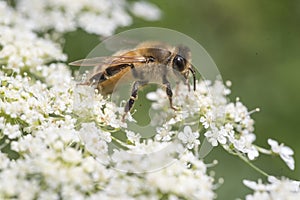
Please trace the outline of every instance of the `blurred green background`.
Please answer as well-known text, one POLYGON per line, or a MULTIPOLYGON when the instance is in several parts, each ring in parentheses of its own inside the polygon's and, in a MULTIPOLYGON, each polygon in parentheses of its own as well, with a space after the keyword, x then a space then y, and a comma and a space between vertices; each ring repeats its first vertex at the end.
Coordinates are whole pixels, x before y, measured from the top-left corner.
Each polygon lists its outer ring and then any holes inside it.
MULTIPOLYGON (((239 98, 251 110, 259 106, 261 112, 252 115, 256 122, 255 126, 257 138, 256 144, 267 147, 267 138, 273 138, 292 147, 295 152, 296 167, 295 171, 290 171, 279 157, 261 156, 253 163, 267 172, 279 176, 285 176, 300 180, 300 141, 299 129, 300 119, 299 115, 300 109, 300 59, 299 55, 300 49, 300 1, 295 0, 285 1, 274 0, 249 1, 231 0, 227 1, 221 0, 205 1, 189 0, 191 1, 175 0, 171 1, 151 0, 163 11, 162 20, 155 22, 149 22, 139 19, 135 19, 134 26, 118 29, 118 32, 132 28, 147 26, 156 26, 173 29, 188 35, 200 43, 211 56, 219 68, 224 80, 231 80, 233 84, 231 99, 239 98)), ((210 169, 216 172, 215 178, 223 177, 226 181, 217 189, 218 199, 230 199, 241 198, 252 191, 241 184, 243 179, 255 180, 263 177, 239 159, 226 153, 220 148, 216 148, 205 158, 205 162, 212 162, 215 158, 219 161, 218 165, 210 169)), ((70 60, 78 59, 87 55, 99 42, 96 36, 87 35, 81 32, 67 34, 65 48, 70 60)))

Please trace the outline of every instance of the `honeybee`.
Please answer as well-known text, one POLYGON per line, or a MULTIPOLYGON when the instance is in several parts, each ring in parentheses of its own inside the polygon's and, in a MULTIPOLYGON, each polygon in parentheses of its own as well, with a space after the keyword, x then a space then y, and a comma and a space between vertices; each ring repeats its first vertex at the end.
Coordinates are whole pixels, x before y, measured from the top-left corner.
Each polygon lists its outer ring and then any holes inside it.
POLYGON ((123 117, 123 121, 126 114, 131 110, 138 95, 139 88, 146 85, 150 82, 154 82, 162 84, 165 88, 166 93, 168 97, 170 106, 172 109, 177 110, 173 105, 172 98, 173 94, 169 80, 170 74, 183 81, 187 86, 190 91, 189 76, 190 71, 193 77, 193 89, 196 90, 196 83, 195 70, 191 63, 191 52, 189 48, 183 45, 173 46, 160 42, 142 42, 133 49, 120 51, 109 57, 98 57, 71 62, 70 65, 79 66, 93 66, 94 70, 88 76, 86 81, 81 84, 92 85, 103 94, 111 94, 119 80, 125 77, 127 81, 133 81, 131 95, 124 108, 125 113, 123 117))

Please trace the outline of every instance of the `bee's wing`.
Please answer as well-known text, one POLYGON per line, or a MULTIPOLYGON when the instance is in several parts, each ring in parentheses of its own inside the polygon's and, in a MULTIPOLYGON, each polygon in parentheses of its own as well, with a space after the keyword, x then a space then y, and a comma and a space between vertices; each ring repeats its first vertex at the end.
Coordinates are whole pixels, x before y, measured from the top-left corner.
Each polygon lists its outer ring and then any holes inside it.
POLYGON ((108 66, 124 64, 135 63, 144 63, 148 60, 144 56, 140 56, 136 55, 134 56, 116 56, 102 57, 98 57, 87 59, 78 60, 73 62, 69 63, 69 65, 78 66, 95 66, 104 65, 108 66))

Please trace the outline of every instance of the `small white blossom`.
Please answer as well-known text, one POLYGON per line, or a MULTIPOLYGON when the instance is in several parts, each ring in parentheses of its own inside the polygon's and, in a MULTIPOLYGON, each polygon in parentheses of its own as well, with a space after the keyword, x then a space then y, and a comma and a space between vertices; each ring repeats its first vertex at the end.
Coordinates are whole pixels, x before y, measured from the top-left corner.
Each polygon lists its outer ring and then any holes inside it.
POLYGON ((279 154, 282 159, 287 165, 291 170, 294 170, 295 166, 295 162, 293 156, 294 152, 293 151, 290 147, 284 146, 284 144, 283 143, 279 145, 278 142, 272 139, 268 139, 268 143, 271 147, 272 152, 276 154, 279 154))
POLYGON ((82 158, 82 155, 76 150, 72 148, 68 148, 67 150, 63 151, 62 155, 62 159, 66 161, 67 162, 73 163, 77 163, 81 162, 82 158))
POLYGON ((139 143, 141 138, 140 134, 137 134, 132 131, 128 130, 125 130, 127 139, 134 144, 138 144, 139 143))
POLYGON ((9 123, 7 123, 5 127, 4 127, 2 131, 3 131, 3 134, 8 136, 9 139, 15 139, 20 136, 21 136, 22 133, 21 132, 19 129, 19 125, 18 124, 12 125, 9 123))
POLYGON ((90 122, 92 123, 85 123, 81 124, 80 135, 86 143, 95 143, 99 140, 102 140, 106 142, 111 142, 111 140, 110 133, 108 132, 102 131, 101 129, 97 128, 94 122, 90 122))
POLYGON ((0 171, 6 169, 9 165, 10 161, 8 157, 6 156, 8 155, 1 152, 0 153, 0 161, 1 159, 0 166, 0 171))
POLYGON ((298 181, 290 180, 284 177, 280 180, 276 178, 273 176, 269 176, 268 179, 269 183, 265 184, 263 184, 261 180, 258 180, 258 183, 252 181, 246 180, 242 181, 245 185, 253 190, 254 190, 254 194, 250 194, 246 195, 246 200, 259 200, 263 199, 267 200, 278 199, 288 199, 295 200, 300 198, 300 182, 298 181))
POLYGON ((166 92, 159 88, 160 89, 158 89, 154 92, 149 92, 147 95, 147 99, 152 100, 150 101, 155 101, 152 104, 152 108, 156 110, 158 110, 162 108, 163 108, 163 107, 168 101, 166 94, 166 92))
POLYGON ((256 147, 252 146, 245 151, 247 152, 245 152, 250 160, 254 160, 255 158, 259 156, 259 153, 256 147))
POLYGON ((153 21, 157 20, 161 17, 161 13, 159 9, 154 5, 144 1, 140 1, 138 2, 134 2, 132 7, 132 11, 134 14, 135 15, 139 17, 144 18, 144 19, 153 21))
POLYGON ((192 132, 192 130, 190 126, 185 126, 183 130, 183 132, 179 132, 178 137, 184 144, 186 144, 188 149, 192 149, 196 144, 196 146, 200 144, 200 141, 198 140, 199 134, 198 132, 192 132))
POLYGON ((175 131, 171 131, 171 126, 165 125, 162 127, 158 127, 156 128, 157 134, 156 133, 155 138, 158 142, 159 141, 167 142, 171 140, 173 135, 175 134, 175 131))
POLYGON ((214 125, 213 125, 210 130, 204 133, 204 134, 207 138, 210 143, 214 146, 216 146, 219 144, 217 143, 224 144, 225 144, 227 140, 226 139, 226 138, 228 135, 227 131, 222 126, 220 130, 214 125))
POLYGON ((207 123, 205 118, 202 116, 200 117, 200 121, 203 125, 206 130, 209 126, 209 123, 207 123))

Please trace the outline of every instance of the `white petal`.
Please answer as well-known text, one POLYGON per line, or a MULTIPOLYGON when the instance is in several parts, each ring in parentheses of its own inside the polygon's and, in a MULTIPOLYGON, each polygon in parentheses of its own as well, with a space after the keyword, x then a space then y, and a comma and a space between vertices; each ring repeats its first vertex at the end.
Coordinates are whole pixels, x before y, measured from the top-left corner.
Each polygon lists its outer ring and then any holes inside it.
POLYGON ((281 155, 280 156, 282 159, 287 165, 291 170, 294 170, 295 166, 295 162, 293 157, 281 155))

